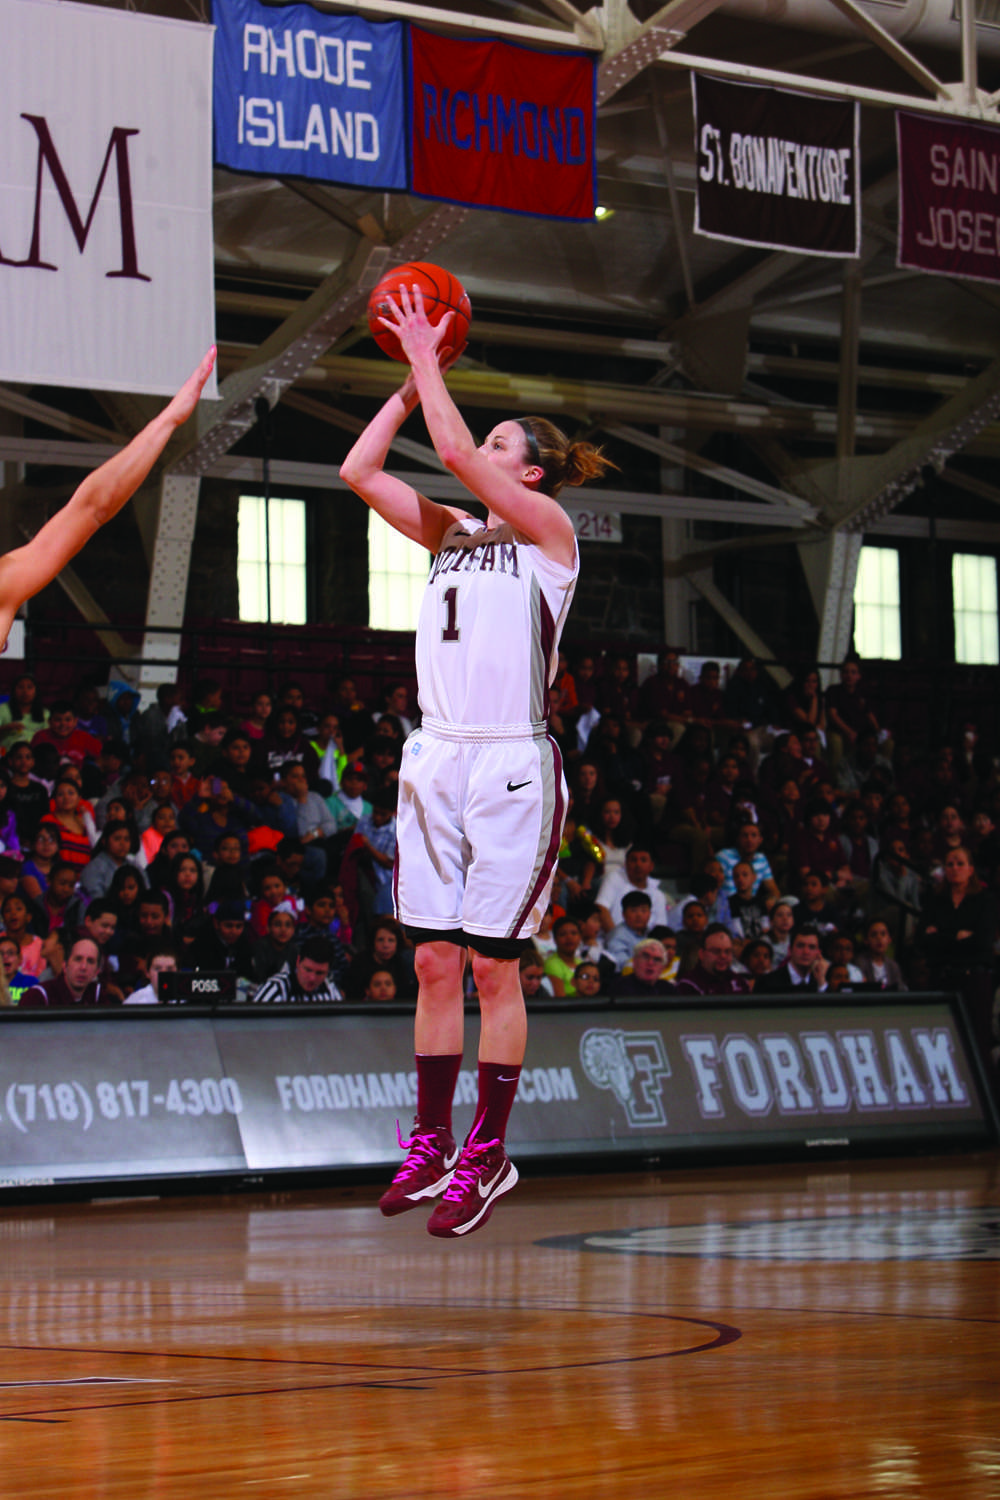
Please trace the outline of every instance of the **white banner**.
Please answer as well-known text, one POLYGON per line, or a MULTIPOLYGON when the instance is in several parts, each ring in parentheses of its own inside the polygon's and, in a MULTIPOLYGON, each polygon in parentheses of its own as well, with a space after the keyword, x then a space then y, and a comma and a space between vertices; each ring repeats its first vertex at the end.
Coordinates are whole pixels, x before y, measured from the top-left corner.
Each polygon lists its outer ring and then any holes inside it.
MULTIPOLYGON (((0 0, 0 367, 0 380, 170 395, 177 389, 214 339, 212 199, 212 27, 90 6, 47 0, 0 0)), ((205 394, 215 396, 214 374, 205 394)))

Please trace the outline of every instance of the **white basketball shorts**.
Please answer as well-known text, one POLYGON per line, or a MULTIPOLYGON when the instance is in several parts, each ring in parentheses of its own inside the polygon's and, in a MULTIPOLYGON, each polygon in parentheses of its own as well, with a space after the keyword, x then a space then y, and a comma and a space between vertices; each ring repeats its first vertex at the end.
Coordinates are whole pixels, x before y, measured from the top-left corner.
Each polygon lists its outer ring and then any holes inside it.
POLYGON ((547 737, 468 741, 439 737, 421 727, 406 739, 400 773, 397 825, 396 908, 398 919, 407 927, 505 939, 526 939, 537 931, 548 904, 567 807, 567 791, 559 748, 547 737))

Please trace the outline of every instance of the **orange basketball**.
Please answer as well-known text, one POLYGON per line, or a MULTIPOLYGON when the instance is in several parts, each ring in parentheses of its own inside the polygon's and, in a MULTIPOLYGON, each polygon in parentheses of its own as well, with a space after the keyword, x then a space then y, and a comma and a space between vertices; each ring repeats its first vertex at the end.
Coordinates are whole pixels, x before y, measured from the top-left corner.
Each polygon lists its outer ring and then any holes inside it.
POLYGON ((460 352, 466 345, 471 317, 471 304, 463 285, 448 271, 432 263, 410 262, 393 269, 382 277, 370 294, 368 305, 368 323, 373 337, 383 352, 393 359, 406 363, 406 356, 394 331, 381 325, 377 319, 390 315, 388 298, 392 297, 398 304, 400 286, 405 285, 409 289, 419 286, 422 292, 425 314, 435 327, 448 312, 455 312, 448 345, 460 352))

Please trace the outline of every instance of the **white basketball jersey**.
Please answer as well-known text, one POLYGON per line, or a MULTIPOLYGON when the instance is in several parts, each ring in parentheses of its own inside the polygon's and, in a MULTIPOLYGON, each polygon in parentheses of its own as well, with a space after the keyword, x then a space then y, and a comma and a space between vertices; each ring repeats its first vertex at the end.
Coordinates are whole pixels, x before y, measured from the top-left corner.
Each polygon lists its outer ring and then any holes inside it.
POLYGON ((432 564, 417 629, 416 653, 420 708, 425 718, 456 726, 500 726, 529 735, 548 717, 548 688, 556 673, 559 641, 579 571, 578 553, 571 569, 549 559, 537 545, 519 539, 507 523, 489 531, 471 517, 450 527, 432 564))

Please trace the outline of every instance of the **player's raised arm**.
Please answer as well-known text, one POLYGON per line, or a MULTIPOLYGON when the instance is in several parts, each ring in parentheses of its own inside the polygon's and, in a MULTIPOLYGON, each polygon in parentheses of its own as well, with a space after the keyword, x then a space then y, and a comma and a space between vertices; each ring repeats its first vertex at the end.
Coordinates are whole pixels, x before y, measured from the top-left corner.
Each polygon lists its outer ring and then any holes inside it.
POLYGON ((0 641, 5 642, 16 610, 51 581, 99 528, 119 512, 143 482, 174 432, 192 415, 215 362, 216 352, 213 346, 168 405, 123 449, 86 477, 66 505, 47 521, 30 542, 0 558, 0 641))
POLYGON ((390 317, 382 321, 394 328, 411 365, 413 378, 434 447, 445 466, 488 508, 492 516, 508 523, 555 560, 572 567, 576 549, 573 524, 560 504, 538 487, 545 477, 544 468, 533 459, 523 443, 517 444, 516 421, 500 425, 510 429, 494 451, 488 443, 479 447, 447 390, 442 369, 441 352, 449 347, 451 314, 435 326, 426 318, 420 286, 415 286, 412 296, 404 284, 400 289, 398 302, 390 300, 390 317))
POLYGON ((434 553, 438 551, 445 533, 455 520, 466 514, 457 508, 439 505, 421 494, 411 485, 385 472, 384 466, 393 440, 403 423, 420 401, 413 375, 409 372, 403 384, 384 404, 362 433, 341 466, 339 475, 374 510, 401 533, 434 553))

